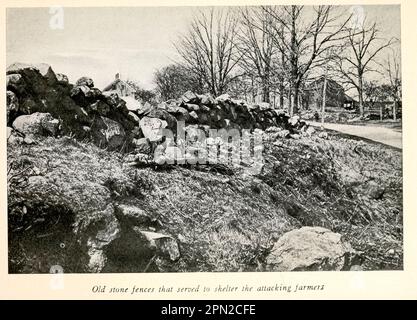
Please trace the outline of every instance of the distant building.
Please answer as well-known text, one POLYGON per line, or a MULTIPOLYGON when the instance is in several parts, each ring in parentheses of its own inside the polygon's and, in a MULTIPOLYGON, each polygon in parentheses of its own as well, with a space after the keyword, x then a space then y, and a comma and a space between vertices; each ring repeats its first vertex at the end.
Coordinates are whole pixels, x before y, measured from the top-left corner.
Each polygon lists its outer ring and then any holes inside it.
MULTIPOLYGON (((304 90, 303 103, 304 107, 311 109, 321 109, 323 101, 324 77, 322 77, 310 83, 304 90)), ((335 81, 331 79, 327 79, 326 94, 326 108, 336 109, 340 109, 345 108, 346 98, 345 92, 343 87, 335 81)))
POLYGON ((357 101, 348 95, 346 94, 344 94, 344 108, 348 110, 357 110, 359 108, 359 104, 358 101, 357 101))
MULTIPOLYGON (((359 102, 347 95, 342 85, 332 79, 328 78, 326 88, 326 111, 332 112, 357 111, 359 108, 359 102)), ((301 109, 310 110, 316 110, 320 111, 322 108, 323 99, 324 77, 321 77, 311 82, 299 87, 298 104, 301 109)), ((244 78, 231 84, 229 91, 235 98, 242 99, 250 103, 260 103, 264 101, 262 87, 256 85, 255 79, 249 78, 244 78)), ((269 103, 274 108, 281 108, 288 109, 290 104, 290 100, 288 88, 284 88, 284 92, 275 91, 272 85, 269 95, 269 103), (281 94, 283 94, 282 101, 284 106, 281 106, 281 94)))
POLYGON ((118 72, 115 76, 115 80, 103 89, 103 92, 110 91, 117 93, 120 97, 135 97, 135 92, 136 92, 135 88, 126 82, 122 80, 121 81, 120 75, 118 72))

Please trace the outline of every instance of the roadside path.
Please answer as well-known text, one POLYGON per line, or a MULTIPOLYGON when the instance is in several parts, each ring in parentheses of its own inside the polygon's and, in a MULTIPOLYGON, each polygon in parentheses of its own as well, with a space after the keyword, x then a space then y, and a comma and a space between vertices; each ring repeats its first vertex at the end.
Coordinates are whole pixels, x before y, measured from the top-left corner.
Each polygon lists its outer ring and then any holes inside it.
MULTIPOLYGON (((350 135, 364 138, 398 148, 402 150, 402 133, 389 128, 375 126, 353 125, 344 124, 328 123, 324 123, 324 128, 327 129, 337 131, 346 134, 350 135)), ((322 127, 320 122, 307 121, 308 124, 317 127, 322 127)))

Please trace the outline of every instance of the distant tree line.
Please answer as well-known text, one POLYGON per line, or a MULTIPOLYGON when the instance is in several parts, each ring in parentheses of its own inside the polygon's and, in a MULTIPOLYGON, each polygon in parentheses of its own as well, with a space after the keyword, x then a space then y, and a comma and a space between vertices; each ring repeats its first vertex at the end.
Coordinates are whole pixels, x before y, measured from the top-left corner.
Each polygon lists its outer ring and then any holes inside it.
POLYGON ((382 52, 393 45, 398 39, 384 39, 376 23, 368 21, 363 11, 354 10, 350 13, 346 13, 346 7, 334 6, 268 6, 233 8, 213 8, 197 11, 186 33, 179 36, 174 45, 179 57, 178 61, 155 72, 156 95, 162 100, 177 98, 188 89, 198 93, 211 93, 214 97, 227 92, 239 98, 271 103, 272 98, 279 108, 288 108, 291 114, 298 113, 301 105, 301 95, 311 82, 324 76, 330 77, 344 86, 346 90, 353 89, 357 95, 360 113, 364 114, 365 100, 367 96, 368 75, 378 72, 384 81, 383 85, 390 98, 397 103, 401 98, 401 79, 399 53, 391 55, 389 61, 379 61, 382 52))

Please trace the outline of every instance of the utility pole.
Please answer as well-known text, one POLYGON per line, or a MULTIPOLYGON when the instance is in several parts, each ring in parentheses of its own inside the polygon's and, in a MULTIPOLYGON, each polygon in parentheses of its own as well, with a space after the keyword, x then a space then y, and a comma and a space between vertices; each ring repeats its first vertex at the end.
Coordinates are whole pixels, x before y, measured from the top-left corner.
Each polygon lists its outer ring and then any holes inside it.
POLYGON ((329 53, 327 50, 326 58, 326 62, 324 76, 323 90, 322 97, 322 101, 321 120, 321 130, 324 130, 324 125, 325 111, 326 101, 328 76, 328 69, 329 57, 329 53))
POLYGON ((327 78, 328 68, 326 64, 326 69, 324 76, 323 90, 322 97, 322 101, 321 120, 321 130, 324 130, 324 126, 325 110, 326 103, 327 85, 327 78))

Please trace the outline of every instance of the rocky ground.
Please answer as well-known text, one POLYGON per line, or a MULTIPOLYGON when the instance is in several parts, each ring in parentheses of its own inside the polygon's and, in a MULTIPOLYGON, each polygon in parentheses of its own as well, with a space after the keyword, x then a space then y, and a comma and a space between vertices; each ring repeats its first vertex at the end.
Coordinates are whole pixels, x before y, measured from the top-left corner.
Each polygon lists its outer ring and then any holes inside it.
POLYGON ((296 270, 363 270, 402 269, 402 152, 382 146, 341 137, 335 133, 317 132, 298 118, 291 118, 266 106, 249 106, 225 96, 214 98, 187 93, 180 101, 170 101, 159 106, 140 106, 130 111, 119 97, 95 89, 91 79, 81 78, 74 87, 53 73, 53 69, 16 65, 8 70, 8 200, 9 272, 14 273, 47 273, 53 265, 61 265, 65 272, 287 271, 296 270), (153 128, 174 128, 177 121, 185 120, 192 130, 198 128, 247 128, 263 137, 263 158, 250 163, 186 164, 168 164, 152 157, 153 150, 160 147, 165 161, 171 156, 169 149, 180 144, 169 145, 154 134, 153 128), (84 114, 84 123, 79 120, 78 114, 84 114))

